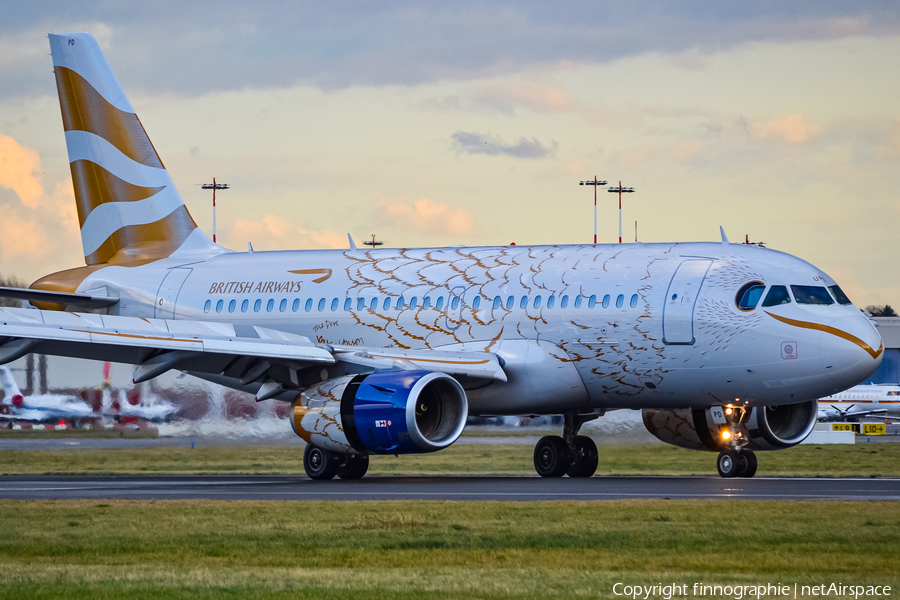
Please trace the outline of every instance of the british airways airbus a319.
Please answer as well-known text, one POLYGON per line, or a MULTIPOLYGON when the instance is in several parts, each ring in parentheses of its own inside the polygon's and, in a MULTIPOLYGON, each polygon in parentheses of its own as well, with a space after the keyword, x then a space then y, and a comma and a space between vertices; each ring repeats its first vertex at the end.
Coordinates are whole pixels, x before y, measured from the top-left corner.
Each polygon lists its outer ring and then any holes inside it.
POLYGON ((817 420, 817 399, 855 385, 873 373, 883 358, 880 335, 827 274, 801 259, 770 249, 730 243, 683 243, 324 250, 237 253, 212 243, 195 224, 98 45, 88 33, 49 35, 78 212, 85 266, 45 276, 18 294, 40 310, 0 308, 0 364, 31 352, 133 363, 136 383, 174 369, 267 399, 291 402, 293 430, 307 442, 303 465, 312 479, 362 478, 370 455, 440 451, 458 440, 469 415, 565 415, 563 435, 542 437, 534 451, 535 469, 544 477, 590 477, 598 467, 598 451, 592 439, 578 434, 582 424, 615 409, 641 409, 647 429, 660 440, 683 447, 718 452, 718 471, 725 477, 754 475, 757 451, 788 448, 805 439, 817 420))

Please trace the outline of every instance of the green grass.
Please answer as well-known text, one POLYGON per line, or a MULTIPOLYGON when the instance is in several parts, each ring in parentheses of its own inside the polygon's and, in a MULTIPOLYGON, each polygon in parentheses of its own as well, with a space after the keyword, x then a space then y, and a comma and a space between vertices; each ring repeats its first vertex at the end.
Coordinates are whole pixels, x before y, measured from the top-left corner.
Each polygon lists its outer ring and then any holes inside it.
POLYGON ((508 437, 540 437, 553 434, 558 434, 558 431, 547 429, 513 428, 505 429, 485 429, 477 427, 469 427, 462 432, 462 437, 483 438, 508 437))
POLYGON ((0 598, 391 598, 609 598, 615 582, 635 584, 677 583, 814 584, 837 582, 900 586, 900 502, 763 502, 644 500, 638 501, 509 503, 497 502, 348 502, 96 501, 0 501, 0 598))
POLYGON ((8 440, 15 439, 49 439, 68 438, 91 439, 102 439, 125 438, 129 439, 146 438, 158 439, 158 431, 154 428, 141 431, 133 429, 123 430, 112 428, 72 429, 58 430, 29 429, 13 430, 0 428, 0 439, 8 440))
MULTIPOLYGON (((302 446, 248 445, 239 446, 164 447, 158 448, 0 451, 0 474, 71 474, 90 473, 177 474, 302 473, 302 446)), ((784 451, 758 453, 759 476, 821 476, 900 477, 900 444, 828 445, 803 445, 784 451)), ((431 454, 371 457, 370 475, 533 475, 533 446, 506 444, 456 444, 446 450, 431 454)), ((692 451, 661 444, 640 445, 601 445, 598 475, 709 475, 716 473, 714 453, 692 451)))

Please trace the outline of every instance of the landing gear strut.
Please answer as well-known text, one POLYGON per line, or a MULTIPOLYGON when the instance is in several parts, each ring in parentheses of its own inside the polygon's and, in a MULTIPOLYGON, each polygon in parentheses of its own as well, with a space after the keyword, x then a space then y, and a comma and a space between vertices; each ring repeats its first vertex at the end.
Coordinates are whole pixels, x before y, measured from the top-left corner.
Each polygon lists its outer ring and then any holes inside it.
POLYGON ((366 474, 369 464, 369 459, 367 455, 361 456, 337 453, 310 444, 305 447, 303 463, 306 474, 313 480, 330 480, 337 476, 342 479, 360 479, 366 474))
POLYGON ((742 477, 748 478, 754 476, 757 470, 757 460, 755 454, 746 447, 748 443, 743 437, 739 426, 747 411, 742 407, 729 407, 724 410, 728 429, 725 433, 723 448, 717 459, 717 469, 720 475, 725 478, 742 477))
POLYGON ((599 413, 584 414, 565 414, 563 436, 545 436, 537 443, 534 453, 534 463, 537 473, 542 477, 561 477, 566 474, 572 477, 591 477, 596 471, 598 464, 598 453, 596 445, 592 439, 586 436, 577 435, 583 423, 599 417, 599 413))

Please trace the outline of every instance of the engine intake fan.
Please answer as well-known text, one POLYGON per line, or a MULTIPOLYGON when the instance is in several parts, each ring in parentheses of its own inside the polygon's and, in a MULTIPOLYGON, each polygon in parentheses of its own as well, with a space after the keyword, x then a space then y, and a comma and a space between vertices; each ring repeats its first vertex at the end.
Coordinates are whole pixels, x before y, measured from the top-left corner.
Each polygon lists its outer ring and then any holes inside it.
POLYGON ((378 371, 374 373, 342 377, 327 381, 302 393, 294 403, 291 422, 294 432, 308 443, 337 452, 353 454, 402 454, 430 452, 446 448, 458 439, 464 428, 468 413, 468 404, 464 390, 454 378, 446 374, 426 371, 378 371))

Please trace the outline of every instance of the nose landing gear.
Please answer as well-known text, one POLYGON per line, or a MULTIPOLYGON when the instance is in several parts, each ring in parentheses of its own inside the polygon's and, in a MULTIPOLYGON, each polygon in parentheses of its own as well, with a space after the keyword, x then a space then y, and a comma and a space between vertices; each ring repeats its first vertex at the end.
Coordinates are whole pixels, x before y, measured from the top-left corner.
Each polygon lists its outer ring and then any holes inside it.
POLYGON ((537 473, 542 477, 561 477, 567 473, 570 477, 591 477, 596 471, 599 459, 596 445, 592 439, 586 436, 578 435, 578 431, 585 422, 598 418, 602 413, 585 414, 565 414, 563 436, 546 436, 540 439, 535 447, 534 456, 534 463, 537 473))
POLYGON ((722 431, 723 443, 723 448, 717 459, 717 469, 720 475, 725 478, 742 477, 748 478, 754 476, 757 470, 757 459, 754 453, 745 447, 749 444, 744 438, 739 426, 746 413, 745 408, 728 406, 724 412, 728 429, 722 431))

